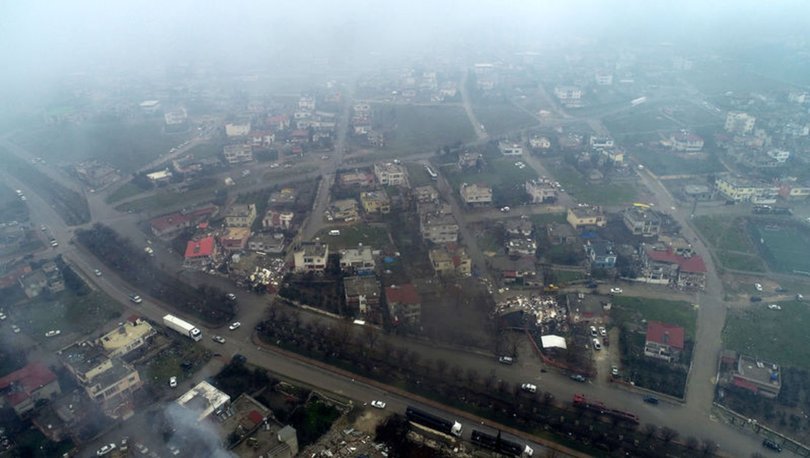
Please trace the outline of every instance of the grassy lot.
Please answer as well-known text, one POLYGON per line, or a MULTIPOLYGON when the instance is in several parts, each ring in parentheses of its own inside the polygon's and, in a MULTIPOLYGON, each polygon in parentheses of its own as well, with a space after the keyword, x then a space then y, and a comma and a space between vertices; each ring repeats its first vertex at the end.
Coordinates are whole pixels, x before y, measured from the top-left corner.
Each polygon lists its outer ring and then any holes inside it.
MULTIPOLYGON (((210 354, 204 347, 197 345, 190 339, 178 335, 176 340, 176 344, 164 350, 155 357, 150 359, 146 364, 146 376, 144 381, 151 382, 168 387, 169 378, 176 375, 179 384, 196 370, 205 365, 210 358, 210 354), (188 362, 192 365, 185 371, 182 365, 183 362, 188 362)), ((210 336, 204 336, 204 338, 210 338, 210 336)))
POLYGON ((579 271, 553 270, 552 273, 556 280, 557 284, 565 284, 570 282, 584 279, 586 277, 584 273, 579 271))
POLYGON ((535 228, 553 223, 566 223, 566 213, 562 212, 560 213, 550 213, 530 215, 530 219, 535 226, 535 228))
POLYGON ((701 156, 689 157, 678 155, 668 151, 647 149, 636 149, 632 152, 650 169, 655 173, 659 175, 681 175, 706 174, 727 171, 715 154, 709 153, 701 156))
POLYGON ((416 187, 435 184, 434 182, 427 173, 423 164, 417 163, 405 163, 408 171, 408 178, 412 187, 416 187))
POLYGON ((105 199, 106 203, 110 204, 133 197, 146 191, 132 182, 128 182, 123 185, 119 187, 113 192, 108 195, 105 199))
POLYGON ((800 272, 810 276, 810 234, 806 227, 792 224, 782 224, 775 222, 753 220, 749 223, 752 237, 763 242, 759 244, 759 248, 769 265, 775 270, 787 273, 793 273, 800 272))
POLYGON ((653 320, 682 326, 685 330, 687 339, 693 340, 695 336, 697 310, 687 302, 626 296, 615 296, 612 301, 614 306, 613 316, 618 323, 641 323, 642 319, 649 321, 653 320))
POLYGON ((99 291, 94 291, 84 296, 79 296, 68 290, 53 295, 45 293, 12 309, 7 309, 10 321, 18 325, 24 333, 39 341, 48 339, 43 336, 47 331, 59 329, 63 334, 75 334, 82 335, 97 332, 108 322, 119 317, 122 310, 121 306, 105 294, 99 291))
MULTIPOLYGON (((302 164, 300 165, 295 165, 289 168, 279 168, 273 169, 263 175, 263 180, 272 180, 306 174, 316 171, 319 167, 317 165, 307 164, 302 164)), ((235 181, 238 178, 234 177, 235 181)))
POLYGON ((491 185, 493 189, 493 197, 496 206, 509 205, 515 206, 528 201, 524 189, 524 182, 538 177, 533 168, 527 166, 521 169, 513 164, 521 159, 512 157, 500 157, 488 160, 486 166, 480 173, 473 170, 460 171, 454 166, 445 167, 446 177, 457 191, 464 182, 491 185))
POLYGON ((224 145, 224 143, 216 142, 212 142, 208 143, 200 143, 195 145, 188 150, 188 154, 192 154, 194 158, 199 159, 208 158, 216 156, 222 153, 224 145))
POLYGON ((458 106, 426 106, 404 105, 374 105, 375 118, 379 117, 385 126, 396 129, 389 137, 385 148, 405 153, 433 151, 442 146, 460 142, 467 142, 475 138, 475 134, 463 108, 458 106))
POLYGON ((556 180, 559 181, 564 190, 577 200, 588 204, 611 206, 631 203, 637 200, 637 190, 629 184, 603 183, 590 183, 576 170, 565 164, 556 164, 546 163, 546 167, 556 180))
POLYGON ((163 133, 163 122, 162 118, 135 122, 115 121, 51 127, 45 130, 26 132, 14 139, 30 151, 46 159, 62 162, 77 162, 90 159, 96 159, 109 163, 114 167, 120 169, 124 175, 136 170, 184 141, 188 135, 184 133, 167 135, 163 133))
POLYGON ((675 131, 683 127, 662 114, 658 108, 652 107, 645 108, 643 105, 638 109, 606 117, 603 121, 612 134, 617 136, 631 134, 655 132, 664 132, 675 131))
POLYGON ((758 255, 747 230, 747 218, 740 217, 714 216, 705 215, 694 218, 694 224, 701 233, 704 239, 709 242, 717 258, 723 267, 730 269, 757 272, 766 272, 766 265, 758 255))
POLYGON ((511 131, 530 126, 538 122, 531 116, 510 103, 500 103, 498 104, 476 104, 473 108, 476 117, 490 135, 496 136, 505 134, 511 131))
POLYGON ((810 369, 810 348, 807 344, 807 328, 810 323, 810 309, 805 302, 786 302, 781 304, 782 310, 769 310, 766 304, 757 304, 744 311, 737 311, 729 313, 723 333, 725 347, 779 364, 810 369))
POLYGON ((361 243, 365 246, 370 246, 375 249, 380 249, 391 246, 389 235, 387 228, 379 225, 357 225, 353 226, 326 228, 320 231, 316 236, 330 245, 330 250, 337 250, 356 247, 361 243), (341 231, 339 236, 328 235, 330 229, 337 229, 341 231))
POLYGON ((169 210, 200 202, 207 199, 214 199, 217 191, 225 186, 221 181, 217 187, 192 190, 184 192, 178 192, 165 189, 158 191, 156 194, 119 205, 114 208, 120 211, 133 211, 137 212, 146 211, 158 211, 169 210))
POLYGON ((2 183, 0 183, 0 221, 4 222, 15 221, 22 222, 27 221, 29 217, 27 205, 22 201, 20 199, 13 190, 2 183))

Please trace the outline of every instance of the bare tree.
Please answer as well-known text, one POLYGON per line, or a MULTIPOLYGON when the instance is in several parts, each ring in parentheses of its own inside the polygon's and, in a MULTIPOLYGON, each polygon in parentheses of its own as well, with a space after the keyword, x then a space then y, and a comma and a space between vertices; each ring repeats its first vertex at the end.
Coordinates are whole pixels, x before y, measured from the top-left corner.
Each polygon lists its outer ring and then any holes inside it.
POLYGON ((466 378, 469 385, 473 385, 476 384, 479 378, 479 374, 477 370, 473 368, 468 368, 466 372, 466 378))
POLYGON ((452 376, 456 381, 460 381, 463 373, 463 370, 461 366, 457 364, 454 364, 450 369, 450 373, 452 376))
POLYGON ((438 376, 441 377, 446 373, 448 366, 448 365, 447 361, 441 358, 440 358, 436 360, 435 359, 434 363, 437 373, 438 376))
POLYGON ((704 456, 714 456, 718 449, 718 444, 710 439, 704 438, 701 444, 701 449, 704 456))
POLYGON ((692 450, 696 450, 700 444, 698 440, 693 436, 690 436, 686 438, 685 444, 688 449, 692 450))
POLYGON ((665 426, 660 429, 659 434, 664 443, 668 443, 675 439, 680 435, 677 431, 671 428, 665 426))
POLYGON ((643 433, 646 437, 648 439, 652 438, 657 432, 659 428, 655 425, 650 423, 647 423, 643 428, 643 433))
POLYGON ((365 340, 366 345, 368 349, 373 350, 375 345, 379 338, 379 334, 376 329, 370 326, 365 326, 363 329, 363 336, 365 340))
POLYGON ((492 372, 484 378, 484 387, 487 389, 491 389, 495 384, 497 380, 496 376, 495 376, 494 372, 492 372))

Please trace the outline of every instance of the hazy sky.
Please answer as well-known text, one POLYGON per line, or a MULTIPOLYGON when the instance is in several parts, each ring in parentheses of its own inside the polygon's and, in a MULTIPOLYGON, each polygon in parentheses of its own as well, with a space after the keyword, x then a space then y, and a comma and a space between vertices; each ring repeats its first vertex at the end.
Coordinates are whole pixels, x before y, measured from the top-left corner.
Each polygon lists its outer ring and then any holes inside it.
MULTIPOLYGON (((256 62, 286 56, 342 54, 361 57, 370 50, 396 52, 404 50, 426 53, 437 47, 449 47, 460 42, 489 44, 500 39, 510 44, 556 42, 584 33, 613 39, 632 34, 634 40, 646 37, 657 40, 715 33, 724 41, 773 31, 802 31, 810 12, 810 2, 800 0, 771 2, 739 1, 555 1, 541 0, 509 1, 382 1, 337 0, 333 1, 200 1, 184 0, 48 1, 0 0, 0 54, 4 69, 1 78, 30 82, 42 77, 106 67, 123 68, 165 64, 177 60, 191 61, 256 62)), ((705 43, 711 40, 701 38, 694 41, 705 43)))

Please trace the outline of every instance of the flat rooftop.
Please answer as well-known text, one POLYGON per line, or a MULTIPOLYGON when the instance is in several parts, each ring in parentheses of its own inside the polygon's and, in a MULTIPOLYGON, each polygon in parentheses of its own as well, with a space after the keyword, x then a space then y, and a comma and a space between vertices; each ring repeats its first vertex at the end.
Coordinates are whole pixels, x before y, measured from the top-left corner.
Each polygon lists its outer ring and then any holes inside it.
POLYGON ((737 370, 738 374, 746 379, 765 385, 770 385, 777 389, 781 384, 781 371, 778 365, 771 363, 765 362, 749 356, 741 355, 739 358, 737 370))

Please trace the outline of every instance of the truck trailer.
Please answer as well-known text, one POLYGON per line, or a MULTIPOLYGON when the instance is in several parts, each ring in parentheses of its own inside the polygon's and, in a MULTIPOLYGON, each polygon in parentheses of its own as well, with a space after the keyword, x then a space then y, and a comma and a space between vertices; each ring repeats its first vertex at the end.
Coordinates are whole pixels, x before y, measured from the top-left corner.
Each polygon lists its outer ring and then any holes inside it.
POLYGON ((196 341, 200 341, 202 337, 202 334, 200 330, 192 324, 172 315, 168 314, 163 317, 163 322, 165 326, 196 341))
POLYGON ((527 445, 521 444, 501 437, 500 433, 496 436, 477 430, 472 430, 471 435, 471 442, 476 445, 498 453, 504 455, 519 457, 527 457, 533 455, 533 449, 527 445))
POLYGON ((432 430, 445 434, 449 434, 458 437, 460 437, 462 433, 462 425, 456 421, 450 421, 413 407, 408 406, 406 410, 406 416, 409 421, 413 423, 432 430))

